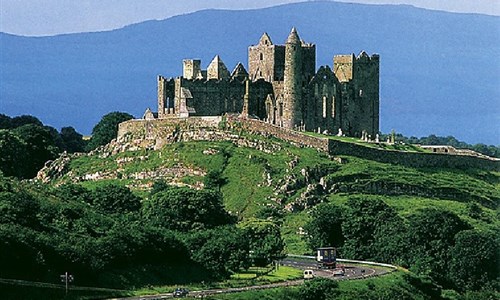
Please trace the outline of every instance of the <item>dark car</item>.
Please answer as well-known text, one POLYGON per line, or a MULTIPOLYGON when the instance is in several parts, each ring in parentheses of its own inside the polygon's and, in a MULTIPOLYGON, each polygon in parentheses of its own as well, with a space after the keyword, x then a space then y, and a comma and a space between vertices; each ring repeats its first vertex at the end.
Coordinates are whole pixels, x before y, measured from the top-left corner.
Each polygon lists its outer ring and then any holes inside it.
POLYGON ((181 288, 177 288, 173 293, 173 297, 176 298, 186 297, 188 295, 189 291, 187 289, 181 288))

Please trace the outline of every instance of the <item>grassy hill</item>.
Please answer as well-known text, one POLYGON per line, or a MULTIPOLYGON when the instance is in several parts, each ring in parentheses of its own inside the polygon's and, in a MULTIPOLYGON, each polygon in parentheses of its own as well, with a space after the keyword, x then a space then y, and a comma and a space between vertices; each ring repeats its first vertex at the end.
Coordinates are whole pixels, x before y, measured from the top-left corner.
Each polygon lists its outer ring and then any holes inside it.
MULTIPOLYGON (((258 260, 251 257, 252 253, 269 253, 261 267, 287 253, 308 254, 319 245, 336 245, 340 257, 388 262, 410 268, 414 274, 405 275, 400 273, 368 282, 340 284, 335 290, 346 298, 369 290, 369 294, 404 293, 410 299, 435 299, 425 291, 432 289, 442 296, 439 285, 453 293, 461 293, 459 299, 468 292, 485 287, 488 293, 495 293, 497 232, 500 228, 498 213, 500 173, 496 170, 409 167, 346 155, 336 156, 274 138, 256 135, 239 127, 234 131, 201 128, 197 137, 186 133, 183 142, 174 142, 154 151, 148 142, 129 134, 88 154, 63 155, 41 171, 38 181, 20 181, 0 176, 0 277, 42 283, 50 283, 52 287, 35 285, 23 291, 28 295, 42 292, 51 295, 62 291, 53 287, 62 272, 70 271, 78 277, 78 286, 121 289, 120 294, 149 293, 150 289, 172 290, 174 285, 222 284, 252 264, 259 265, 258 260), (188 142, 189 138, 206 140, 188 142)), ((289 293, 299 298, 306 285, 298 289, 263 292, 262 297, 289 293)), ((20 285, 5 283, 7 295, 15 295, 20 285)), ((92 289, 81 292, 97 295, 103 291, 92 289)), ((253 296, 241 294, 237 299, 253 296)))

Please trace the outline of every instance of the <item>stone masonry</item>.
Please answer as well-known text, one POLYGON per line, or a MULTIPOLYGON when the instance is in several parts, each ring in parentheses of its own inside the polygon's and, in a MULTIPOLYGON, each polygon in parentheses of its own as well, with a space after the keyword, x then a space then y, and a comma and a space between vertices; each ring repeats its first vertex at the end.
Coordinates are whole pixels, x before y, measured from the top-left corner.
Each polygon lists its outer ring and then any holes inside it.
POLYGON ((338 55, 334 57, 333 67, 322 66, 316 71, 316 46, 300 39, 297 30, 293 28, 284 45, 274 44, 268 34, 264 33, 258 43, 248 48, 248 72, 242 64, 238 63, 231 73, 217 54, 205 71, 201 67, 201 60, 187 59, 183 61, 183 76, 169 79, 158 75, 158 112, 157 117, 161 119, 194 116, 220 116, 227 113, 236 113, 248 118, 258 119, 271 124, 290 129, 337 134, 340 130, 343 134, 360 137, 365 132, 373 137, 379 132, 379 56, 375 54, 370 56, 363 52, 358 56, 352 55, 338 55))

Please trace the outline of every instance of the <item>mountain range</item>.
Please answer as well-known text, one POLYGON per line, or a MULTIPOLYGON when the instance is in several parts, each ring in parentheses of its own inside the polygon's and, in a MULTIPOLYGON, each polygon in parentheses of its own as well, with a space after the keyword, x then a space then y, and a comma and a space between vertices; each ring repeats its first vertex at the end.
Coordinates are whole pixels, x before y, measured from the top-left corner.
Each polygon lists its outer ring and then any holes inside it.
POLYGON ((200 58, 204 68, 217 53, 230 70, 239 62, 247 63, 247 46, 257 43, 263 32, 267 32, 275 44, 283 44, 292 26, 296 27, 302 40, 317 44, 317 65, 332 65, 333 55, 365 52, 381 54, 380 76, 381 130, 387 132, 394 130, 405 135, 421 136, 430 134, 451 135, 471 143, 500 144, 500 17, 475 14, 463 14, 427 10, 404 5, 368 5, 316 1, 284 5, 262 9, 238 11, 222 10, 206 10, 158 21, 149 21, 106 32, 68 34, 45 37, 26 37, 0 33, 0 112, 9 115, 32 114, 54 127, 70 126, 87 135, 103 115, 111 111, 126 111, 140 118, 146 107, 156 108, 156 75, 177 76, 182 74, 182 58, 200 58))

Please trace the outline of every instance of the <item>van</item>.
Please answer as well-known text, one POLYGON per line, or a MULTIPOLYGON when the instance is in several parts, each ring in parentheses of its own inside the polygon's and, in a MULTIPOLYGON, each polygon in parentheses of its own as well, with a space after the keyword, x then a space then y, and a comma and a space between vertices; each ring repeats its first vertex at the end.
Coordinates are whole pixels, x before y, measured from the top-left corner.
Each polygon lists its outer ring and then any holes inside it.
POLYGON ((304 279, 312 279, 314 278, 314 274, 313 270, 304 270, 303 275, 304 273, 304 279))

